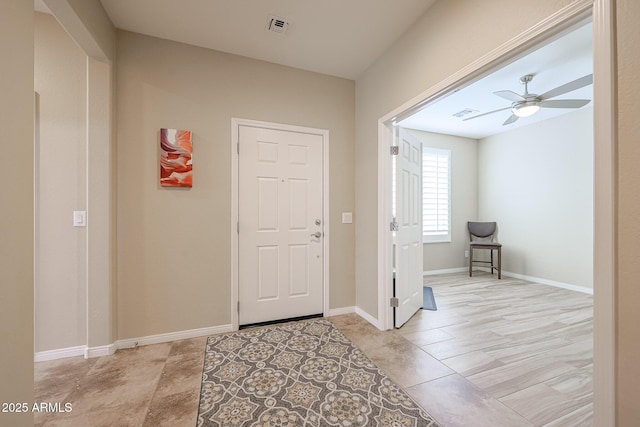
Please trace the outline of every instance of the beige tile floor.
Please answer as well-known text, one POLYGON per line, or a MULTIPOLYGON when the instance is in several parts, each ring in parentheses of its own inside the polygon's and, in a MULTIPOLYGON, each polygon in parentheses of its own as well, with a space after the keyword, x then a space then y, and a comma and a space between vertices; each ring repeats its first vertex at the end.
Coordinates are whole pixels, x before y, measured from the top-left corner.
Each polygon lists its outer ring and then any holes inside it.
MULTIPOLYGON (((426 283, 434 289, 438 311, 420 311, 400 330, 381 332, 356 315, 335 316, 330 319, 384 371, 404 388, 445 427, 590 426, 592 415, 592 296, 504 277, 499 281, 489 274, 477 273, 470 279, 465 274, 428 277, 426 283)), ((194 339, 120 350, 115 355, 94 359, 71 358, 35 364, 35 401, 73 403, 73 412, 35 415, 35 426, 195 426, 206 337, 194 339)))

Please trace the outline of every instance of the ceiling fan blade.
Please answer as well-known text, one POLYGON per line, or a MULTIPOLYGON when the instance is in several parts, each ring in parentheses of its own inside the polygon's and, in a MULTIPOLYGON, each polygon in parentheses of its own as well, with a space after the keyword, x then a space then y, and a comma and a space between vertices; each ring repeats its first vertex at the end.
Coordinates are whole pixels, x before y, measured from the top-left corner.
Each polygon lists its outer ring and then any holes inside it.
POLYGON ((512 108, 511 106, 500 109, 496 110, 495 110, 477 115, 463 119, 463 121, 471 120, 477 118, 491 114, 502 111, 507 110, 512 108))
POLYGON ((546 108, 579 108, 588 104, 591 100, 583 99, 570 99, 568 100, 548 100, 540 102, 540 106, 546 108))
POLYGON ((512 114, 503 124, 503 126, 514 123, 515 122, 519 119, 519 116, 512 114))
POLYGON ((593 74, 590 74, 570 82, 557 87, 539 96, 540 99, 543 100, 549 99, 575 90, 584 87, 593 83, 593 74))
POLYGON ((493 92, 495 93, 493 94, 508 100, 514 102, 524 101, 526 99, 525 98, 518 94, 512 91, 508 90, 505 90, 501 91, 493 92))

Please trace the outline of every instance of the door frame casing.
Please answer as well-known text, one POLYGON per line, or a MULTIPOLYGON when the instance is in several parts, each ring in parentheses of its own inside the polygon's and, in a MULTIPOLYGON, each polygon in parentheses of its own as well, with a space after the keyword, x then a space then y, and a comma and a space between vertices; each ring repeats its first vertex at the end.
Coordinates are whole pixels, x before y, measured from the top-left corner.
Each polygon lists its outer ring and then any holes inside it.
POLYGON ((231 322, 232 330, 237 331, 239 327, 239 315, 238 311, 239 293, 239 236, 238 232, 239 210, 239 157, 238 153, 239 133, 240 126, 255 127, 259 128, 317 135, 322 137, 322 176, 323 234, 323 269, 323 315, 327 316, 329 312, 330 291, 329 270, 330 217, 329 212, 329 130, 322 129, 239 118, 231 118, 231 127, 231 222, 230 226, 231 236, 231 322))
POLYGON ((616 182, 617 160, 616 118, 615 17, 614 0, 575 0, 570 4, 457 72, 398 107, 378 120, 378 265, 378 313, 375 325, 382 330, 393 328, 393 310, 388 303, 391 296, 392 271, 391 256, 391 233, 387 233, 391 216, 391 169, 389 157, 389 148, 393 142, 391 126, 413 114, 425 105, 435 102, 442 97, 488 74, 493 70, 522 56, 544 41, 557 36, 590 16, 593 24, 594 85, 594 189, 594 420, 594 425, 616 425, 616 273, 617 245, 616 210, 617 189, 616 182))

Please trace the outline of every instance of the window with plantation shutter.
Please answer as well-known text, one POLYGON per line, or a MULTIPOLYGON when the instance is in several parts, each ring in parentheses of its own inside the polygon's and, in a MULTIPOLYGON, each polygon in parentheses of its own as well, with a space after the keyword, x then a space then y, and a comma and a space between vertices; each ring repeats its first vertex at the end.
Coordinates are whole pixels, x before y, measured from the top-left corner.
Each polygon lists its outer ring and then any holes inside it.
POLYGON ((423 230, 424 242, 450 242, 451 204, 450 190, 451 150, 423 147, 423 230))

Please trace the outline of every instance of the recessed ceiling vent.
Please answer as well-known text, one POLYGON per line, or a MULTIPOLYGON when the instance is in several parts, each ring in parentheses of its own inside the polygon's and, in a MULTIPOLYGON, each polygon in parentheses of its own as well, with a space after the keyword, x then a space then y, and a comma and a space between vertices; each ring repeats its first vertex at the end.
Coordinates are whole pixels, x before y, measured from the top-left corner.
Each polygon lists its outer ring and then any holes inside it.
POLYGON ((287 31, 290 23, 283 18, 272 15, 270 15, 267 21, 266 30, 275 33, 282 35, 285 35, 287 31))
POLYGON ((455 117, 460 118, 461 118, 466 116, 470 114, 478 112, 478 111, 470 109, 466 108, 468 109, 464 109, 452 115, 455 117))

